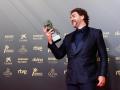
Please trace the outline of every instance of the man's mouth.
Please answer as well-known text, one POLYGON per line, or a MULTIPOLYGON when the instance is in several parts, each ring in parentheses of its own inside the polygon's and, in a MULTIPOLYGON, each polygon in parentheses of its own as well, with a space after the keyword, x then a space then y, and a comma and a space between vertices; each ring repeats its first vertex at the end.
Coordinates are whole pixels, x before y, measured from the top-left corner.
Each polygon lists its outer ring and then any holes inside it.
POLYGON ((76 25, 76 21, 72 21, 72 24, 75 25, 76 25))

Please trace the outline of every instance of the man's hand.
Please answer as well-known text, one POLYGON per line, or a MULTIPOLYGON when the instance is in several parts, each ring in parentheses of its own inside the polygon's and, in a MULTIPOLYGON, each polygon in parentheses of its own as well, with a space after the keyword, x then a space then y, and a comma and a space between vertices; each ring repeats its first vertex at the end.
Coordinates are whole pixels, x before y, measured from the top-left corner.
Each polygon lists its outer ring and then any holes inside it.
POLYGON ((50 44, 52 44, 52 33, 53 29, 50 29, 48 32, 47 29, 49 28, 45 27, 44 26, 43 30, 46 36, 47 36, 48 42, 50 44))
POLYGON ((104 86, 106 82, 106 78, 103 76, 98 76, 98 81, 99 81, 97 85, 99 87, 100 87, 104 86))

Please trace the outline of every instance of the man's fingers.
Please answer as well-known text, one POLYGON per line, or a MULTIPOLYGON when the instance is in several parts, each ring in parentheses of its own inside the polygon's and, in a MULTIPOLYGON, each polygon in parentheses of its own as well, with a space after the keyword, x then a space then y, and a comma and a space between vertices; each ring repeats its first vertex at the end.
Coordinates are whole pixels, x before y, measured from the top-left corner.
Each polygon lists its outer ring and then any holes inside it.
POLYGON ((47 32, 47 27, 43 27, 43 30, 46 34, 47 32))
POLYGON ((50 33, 54 32, 53 31, 53 29, 51 29, 47 32, 50 33))
POLYGON ((105 85, 105 83, 101 81, 101 82, 98 83, 97 86, 101 87, 105 85))
POLYGON ((101 85, 100 84, 100 82, 98 82, 97 86, 101 85))
POLYGON ((104 76, 99 76, 98 79, 99 82, 98 82, 97 86, 101 87, 104 86, 106 81, 104 76))

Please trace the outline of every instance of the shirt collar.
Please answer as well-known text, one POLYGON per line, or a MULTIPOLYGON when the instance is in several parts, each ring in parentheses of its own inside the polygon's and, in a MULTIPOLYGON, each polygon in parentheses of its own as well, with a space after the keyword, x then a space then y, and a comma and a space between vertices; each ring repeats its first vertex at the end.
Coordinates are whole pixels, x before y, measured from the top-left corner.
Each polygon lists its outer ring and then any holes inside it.
POLYGON ((87 30, 87 26, 85 26, 80 29, 76 29, 76 33, 83 33, 87 30))

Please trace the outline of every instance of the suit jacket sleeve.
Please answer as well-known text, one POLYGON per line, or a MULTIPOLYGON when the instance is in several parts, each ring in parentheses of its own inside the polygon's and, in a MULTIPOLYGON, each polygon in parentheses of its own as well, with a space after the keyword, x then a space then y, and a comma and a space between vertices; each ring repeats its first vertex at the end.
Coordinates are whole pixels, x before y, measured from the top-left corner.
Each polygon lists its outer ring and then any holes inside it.
POLYGON ((100 58, 100 65, 99 72, 99 76, 106 76, 107 75, 108 63, 107 63, 108 61, 108 57, 105 44, 103 37, 102 32, 100 29, 97 36, 97 44, 98 50, 98 54, 100 58))
POLYGON ((59 48, 54 44, 56 43, 49 44, 48 42, 48 48, 50 48, 52 52, 57 59, 59 59, 63 58, 66 54, 66 53, 65 40, 66 39, 64 39, 62 44, 61 44, 59 48))

